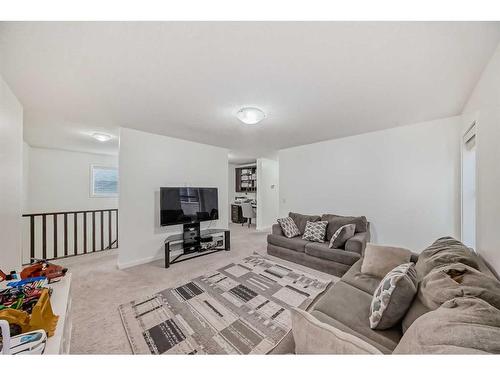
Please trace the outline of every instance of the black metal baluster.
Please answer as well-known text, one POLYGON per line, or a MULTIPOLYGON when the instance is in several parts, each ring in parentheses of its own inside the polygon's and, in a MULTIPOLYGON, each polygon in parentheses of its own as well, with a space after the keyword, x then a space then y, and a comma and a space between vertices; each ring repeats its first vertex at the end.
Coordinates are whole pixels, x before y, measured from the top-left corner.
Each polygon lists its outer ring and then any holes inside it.
POLYGON ((64 213, 64 256, 68 256, 68 226, 67 213, 64 213))
POLYGON ((85 211, 83 214, 83 231, 84 235, 83 242, 84 254, 88 253, 87 252, 87 214, 85 211))
POLYGON ((54 252, 53 257, 56 258, 58 257, 57 251, 58 253, 57 244, 57 237, 58 239, 57 232, 57 214, 53 214, 53 242, 54 240, 53 249, 54 252))
POLYGON ((46 245, 47 245, 46 221, 46 214, 42 215, 42 258, 45 259, 47 258, 46 245))

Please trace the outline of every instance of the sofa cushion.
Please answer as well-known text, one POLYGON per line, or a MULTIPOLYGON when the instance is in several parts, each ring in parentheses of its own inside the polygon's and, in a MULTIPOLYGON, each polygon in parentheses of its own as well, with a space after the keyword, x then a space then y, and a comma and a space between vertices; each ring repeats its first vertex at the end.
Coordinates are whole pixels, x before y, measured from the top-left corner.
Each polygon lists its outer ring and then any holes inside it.
POLYGON ((407 263, 396 267, 387 274, 381 282, 374 294, 370 308, 370 327, 373 329, 386 329, 392 327, 401 320, 409 308, 414 297, 417 292, 417 275, 413 263, 407 263))
POLYGON ((469 266, 460 263, 456 263, 434 269, 425 276, 421 282, 419 290, 419 297, 423 304, 431 309, 436 309, 447 301, 457 297, 476 297, 486 301, 491 305, 500 310, 500 281, 485 274, 469 266))
POLYGON ((476 257, 463 243, 451 237, 443 237, 438 239, 421 253, 416 264, 416 269, 420 280, 427 275, 431 270, 440 266, 456 263, 462 263, 468 265, 473 268, 479 269, 476 257))
POLYGON ((269 234, 267 238, 267 242, 276 246, 282 247, 299 252, 305 252, 305 245, 309 243, 308 241, 304 240, 300 237, 288 238, 284 236, 279 235, 269 234))
POLYGON ((281 230, 284 236, 288 238, 292 238, 300 235, 300 232, 297 226, 293 220, 293 219, 289 217, 284 217, 286 218, 278 218, 277 221, 281 228, 281 230))
POLYGON ((309 241, 323 243, 325 239, 326 228, 328 224, 326 221, 320 221, 312 222, 308 221, 306 224, 305 230, 302 238, 309 241))
POLYGON ((268 242, 267 249, 267 253, 270 255, 312 268, 322 272, 334 275, 341 278, 351 266, 311 256, 303 252, 288 249, 280 246, 276 246, 268 242))
POLYGON ((500 311, 481 299, 470 297, 459 297, 446 302, 439 308, 424 315, 417 319, 409 328, 394 351, 394 354, 469 354, 500 353, 500 311))
POLYGON ((413 322, 421 316, 431 311, 433 311, 427 307, 421 302, 420 298, 416 295, 411 304, 402 321, 401 327, 404 335, 413 322))
POLYGON ((328 225, 326 238, 329 241, 333 235, 338 229, 344 225, 349 224, 355 224, 356 226, 355 232, 366 232, 368 227, 367 220, 365 216, 356 217, 348 216, 343 216, 331 214, 324 214, 320 217, 322 221, 328 221, 328 225))
POLYGON ((411 252, 408 250, 403 248, 379 245, 368 243, 365 249, 363 261, 361 268, 361 272, 371 274, 383 278, 386 274, 397 266, 409 262, 411 257, 411 252))
POLYGON ((305 253, 311 256, 336 262, 348 265, 352 265, 360 258, 359 254, 343 250, 335 249, 330 249, 327 243, 308 242, 305 246, 305 253))
POLYGON ((375 291, 379 285, 382 279, 378 277, 369 274, 365 274, 361 272, 361 265, 363 260, 360 259, 346 272, 342 278, 342 281, 363 291, 371 295, 373 295, 375 291))
POLYGON ((343 248, 348 240, 354 236, 355 232, 355 224, 347 224, 341 227, 334 233, 329 242, 329 247, 332 248, 343 248))
MULTIPOLYGON (((316 317, 308 312, 300 309, 292 308, 291 312, 292 318, 292 331, 295 343, 295 354, 383 354, 379 349, 364 340, 333 325, 321 321, 316 317)), ((319 311, 314 314, 322 316, 319 311)))
POLYGON ((396 346, 402 335, 400 328, 396 327, 386 330, 372 330, 369 325, 369 320, 370 304, 372 299, 371 295, 340 280, 321 297, 313 308, 311 312, 319 320, 359 337, 375 346, 384 353, 390 353, 396 346))
POLYGON ((289 212, 288 216, 292 218, 299 229, 300 233, 303 234, 305 230, 306 224, 309 221, 313 222, 318 221, 322 218, 318 215, 304 215, 297 213, 289 212))

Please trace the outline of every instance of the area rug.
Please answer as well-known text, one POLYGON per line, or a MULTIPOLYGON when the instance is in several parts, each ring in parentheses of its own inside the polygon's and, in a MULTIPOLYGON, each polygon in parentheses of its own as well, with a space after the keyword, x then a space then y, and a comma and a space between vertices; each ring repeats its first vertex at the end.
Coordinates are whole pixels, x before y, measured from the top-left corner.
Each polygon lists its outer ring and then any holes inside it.
POLYGON ((265 354, 274 348, 291 329, 290 307, 307 308, 316 297, 327 288, 331 280, 321 279, 296 269, 280 264, 260 255, 256 254, 196 278, 181 286, 164 290, 154 295, 130 302, 119 307, 123 323, 134 354, 265 354))

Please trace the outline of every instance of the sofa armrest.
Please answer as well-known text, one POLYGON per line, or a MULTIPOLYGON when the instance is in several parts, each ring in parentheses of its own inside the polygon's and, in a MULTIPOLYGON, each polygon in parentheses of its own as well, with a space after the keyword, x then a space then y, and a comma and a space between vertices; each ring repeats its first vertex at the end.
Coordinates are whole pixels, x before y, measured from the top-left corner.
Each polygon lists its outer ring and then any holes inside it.
POLYGON ((364 252, 367 243, 370 239, 370 235, 369 231, 365 232, 359 232, 357 233, 346 242, 345 246, 345 250, 348 251, 354 252, 359 254, 362 256, 364 252))
POLYGON ((295 354, 382 354, 377 348, 357 337, 320 321, 308 312, 295 308, 291 308, 292 322, 292 331, 295 343, 295 354))
POLYGON ((281 227, 279 224, 273 224, 272 227, 272 234, 279 235, 283 235, 281 227))

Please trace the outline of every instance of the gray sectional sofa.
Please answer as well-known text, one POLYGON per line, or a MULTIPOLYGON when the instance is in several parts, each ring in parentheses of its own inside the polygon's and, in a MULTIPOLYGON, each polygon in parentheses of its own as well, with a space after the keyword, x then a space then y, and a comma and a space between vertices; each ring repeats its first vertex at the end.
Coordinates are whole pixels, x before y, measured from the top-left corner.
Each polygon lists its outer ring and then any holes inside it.
POLYGON ((362 258, 356 261, 343 277, 318 298, 308 311, 295 309, 292 313, 292 329, 296 353, 311 354, 394 354, 489 353, 500 353, 500 282, 482 259, 458 241, 446 236, 438 240, 418 256, 412 256, 419 279, 418 292, 402 321, 391 328, 383 330, 371 329, 369 322, 370 306, 373 294, 382 279, 361 272, 362 258))
POLYGON ((267 236, 267 250, 268 254, 306 266, 327 273, 341 277, 355 263, 360 259, 366 246, 366 243, 370 240, 369 223, 364 216, 358 217, 343 216, 331 214, 315 215, 304 215, 290 212, 289 215, 294 221, 302 234, 304 232, 307 221, 328 221, 326 237, 324 243, 314 242, 303 240, 301 236, 290 238, 284 236, 279 224, 272 225, 272 233, 267 236), (336 230, 342 226, 351 223, 356 224, 356 232, 354 236, 346 242, 344 249, 329 249, 329 241, 336 230))

